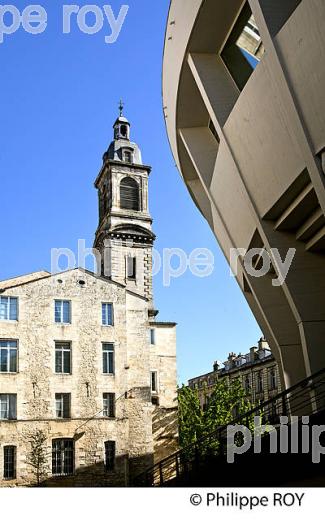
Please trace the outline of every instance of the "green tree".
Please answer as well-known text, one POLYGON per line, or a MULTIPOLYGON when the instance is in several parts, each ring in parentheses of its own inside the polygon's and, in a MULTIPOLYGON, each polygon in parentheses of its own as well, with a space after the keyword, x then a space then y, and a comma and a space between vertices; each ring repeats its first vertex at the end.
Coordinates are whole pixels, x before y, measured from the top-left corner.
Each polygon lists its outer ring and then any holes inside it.
POLYGON ((233 422, 235 418, 242 416, 252 409, 252 404, 247 394, 238 379, 236 379, 228 383, 225 379, 217 382, 209 400, 205 412, 205 427, 207 433, 213 431, 218 427, 233 422))
MULTIPOLYGON (((218 438, 212 434, 216 431, 218 427, 231 423, 239 422, 235 419, 250 411, 253 407, 249 397, 242 386, 239 380, 229 382, 224 379, 215 384, 212 394, 209 398, 206 386, 204 392, 206 399, 206 405, 203 411, 201 408, 197 389, 192 389, 183 385, 178 394, 179 410, 179 431, 180 445, 188 456, 192 456, 194 448, 192 446, 199 438, 198 448, 201 454, 208 453, 218 453, 220 450, 220 444, 218 438)), ((248 420, 244 419, 244 425, 253 428, 254 422, 253 417, 248 420)))
POLYGON ((185 447, 191 444, 203 436, 205 432, 204 425, 204 414, 201 408, 197 390, 194 390, 184 385, 179 389, 178 396, 179 431, 179 439, 181 447, 185 447))
POLYGON ((40 486, 43 481, 47 476, 49 471, 48 464, 49 454, 47 444, 47 438, 45 433, 41 430, 36 430, 36 431, 28 435, 28 440, 30 444, 31 448, 26 457, 26 463, 31 466, 36 482, 37 486, 40 486))

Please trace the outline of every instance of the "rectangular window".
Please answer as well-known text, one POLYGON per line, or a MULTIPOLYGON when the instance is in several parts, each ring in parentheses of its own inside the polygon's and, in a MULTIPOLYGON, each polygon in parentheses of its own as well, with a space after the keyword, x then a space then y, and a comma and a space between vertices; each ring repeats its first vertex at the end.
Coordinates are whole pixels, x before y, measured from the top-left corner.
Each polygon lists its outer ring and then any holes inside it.
POLYGON ((113 304, 109 303, 102 303, 102 325, 105 326, 112 326, 113 324, 113 304))
POLYGON ((115 454, 116 450, 115 441, 106 441, 105 444, 105 467, 107 471, 111 471, 114 470, 115 466, 115 454))
POLYGON ((130 163, 132 163, 132 153, 129 151, 124 151, 124 161, 130 163))
POLYGON ((127 278, 131 280, 135 280, 136 278, 136 258, 131 256, 127 256, 127 278))
POLYGON ((104 393, 103 396, 103 416, 105 417, 109 417, 114 418, 115 416, 115 394, 113 393, 104 393))
POLYGON ((71 344, 67 342, 55 342, 55 372, 63 374, 71 374, 71 344))
POLYGON ((257 391, 258 393, 262 393, 263 391, 263 378, 262 371, 258 371, 260 372, 257 372, 257 391))
POLYGON ((158 391, 158 376, 157 371, 152 371, 151 374, 151 392, 153 393, 157 393, 158 391))
POLYGON ((7 297, 1 296, 0 299, 0 320, 17 321, 18 319, 18 298, 14 297, 7 297))
POLYGON ((17 372, 17 340, 0 340, 0 372, 15 373, 17 372))
POLYGON ((0 394, 0 419, 7 420, 15 420, 17 417, 17 394, 0 394))
POLYGON ((66 393, 56 393, 55 395, 56 409, 56 417, 64 419, 72 417, 71 416, 70 404, 71 402, 71 395, 66 393))
POLYGON ((74 471, 74 443, 73 439, 54 439, 52 442, 52 475, 63 476, 72 475, 74 471))
POLYGON ((70 324, 71 322, 71 303, 70 301, 62 300, 55 300, 55 322, 58 323, 63 323, 70 324))
POLYGON ((264 52, 264 47, 254 18, 248 2, 246 2, 225 45, 221 54, 223 60, 238 88, 241 91, 244 87, 264 52))
POLYGON ((4 471, 3 475, 5 480, 15 479, 16 477, 16 446, 4 446, 4 471))
POLYGON ((250 380, 250 376, 248 375, 246 375, 244 381, 244 387, 246 392, 249 393, 251 388, 250 380))
POLYGON ((269 373, 269 380, 270 390, 275 390, 277 387, 277 380, 276 373, 275 369, 271 369, 269 373))
POLYGON ((151 328, 149 331, 149 337, 150 343, 151 345, 155 345, 156 343, 156 333, 155 329, 151 328))
POLYGON ((103 359, 103 373, 106 374, 114 374, 114 345, 110 343, 103 343, 102 347, 103 359))

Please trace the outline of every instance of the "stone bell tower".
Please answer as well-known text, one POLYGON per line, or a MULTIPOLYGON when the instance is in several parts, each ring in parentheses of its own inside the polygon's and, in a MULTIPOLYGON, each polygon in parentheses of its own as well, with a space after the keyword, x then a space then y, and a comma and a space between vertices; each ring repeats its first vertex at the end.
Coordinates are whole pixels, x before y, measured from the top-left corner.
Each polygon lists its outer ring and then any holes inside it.
POLYGON ((123 115, 123 106, 121 102, 120 109, 120 114, 113 126, 114 132, 113 140, 103 157, 103 165, 94 185, 98 189, 99 206, 99 222, 93 246, 101 253, 101 274, 115 281, 125 284, 128 288, 152 301, 152 249, 155 236, 152 232, 152 221, 148 207, 148 181, 151 168, 142 163, 141 153, 138 145, 130 140, 130 123, 123 115))

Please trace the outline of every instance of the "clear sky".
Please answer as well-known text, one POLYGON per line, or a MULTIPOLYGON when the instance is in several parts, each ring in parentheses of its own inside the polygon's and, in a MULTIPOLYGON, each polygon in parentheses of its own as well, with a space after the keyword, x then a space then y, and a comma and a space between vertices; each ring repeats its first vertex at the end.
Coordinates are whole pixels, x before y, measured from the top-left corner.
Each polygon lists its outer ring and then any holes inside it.
MULTIPOLYGON (((97 194, 92 184, 102 164, 102 156, 112 139, 112 126, 116 118, 119 98, 126 102, 125 114, 132 123, 132 137, 141 147, 144 162, 153 166, 150 184, 150 206, 157 238, 156 246, 161 252, 163 248, 181 248, 189 254, 196 248, 209 248, 215 256, 214 272, 209 278, 197 278, 189 272, 172 282, 170 287, 163 287, 161 273, 154 280, 156 307, 160 309, 159 319, 178 322, 178 364, 179 382, 211 370, 214 359, 224 361, 230 351, 247 351, 260 337, 261 333, 234 278, 230 277, 229 268, 207 223, 195 207, 177 170, 169 147, 162 112, 161 87, 162 52, 169 1, 129 0, 129 9, 117 43, 106 44, 104 39, 110 32, 107 20, 102 31, 94 35, 83 34, 73 22, 70 34, 62 34, 62 6, 69 1, 45 0, 41 2, 48 14, 48 26, 42 35, 29 35, 22 29, 4 39, 0 47, 1 87, 0 105, 1 111, 0 177, 2 223, 0 239, 0 280, 41 269, 50 269, 50 250, 55 247, 67 247, 76 251, 78 239, 84 239, 91 248, 97 224, 97 194)), ((110 3, 116 15, 121 5, 119 1, 97 2, 98 7, 110 3)), ((13 0, 12 4, 22 10, 29 2, 13 0)), ((91 2, 76 0, 76 4, 82 6, 91 2)))

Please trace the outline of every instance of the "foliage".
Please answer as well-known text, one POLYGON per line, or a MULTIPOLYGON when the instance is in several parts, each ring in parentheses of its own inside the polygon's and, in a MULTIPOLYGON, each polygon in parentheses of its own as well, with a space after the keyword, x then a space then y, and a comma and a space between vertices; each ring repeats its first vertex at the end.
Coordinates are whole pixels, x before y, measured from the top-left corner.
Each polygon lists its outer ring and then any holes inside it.
POLYGON ((36 431, 28 435, 28 440, 31 446, 30 451, 27 455, 26 459, 26 463, 31 466, 37 485, 40 486, 43 480, 47 477, 49 470, 48 465, 48 461, 49 455, 47 445, 47 438, 45 433, 41 430, 36 430, 36 431))
POLYGON ((179 389, 178 396, 179 429, 179 436, 180 446, 183 447, 188 446, 203 436, 205 432, 204 423, 204 414, 201 408, 197 391, 194 390, 184 385, 179 389))
MULTIPOLYGON (((230 381, 222 380, 217 382, 210 396, 208 396, 207 386, 204 387, 204 392, 206 405, 203 411, 200 405, 199 394, 197 389, 192 389, 183 385, 178 394, 179 410, 179 435, 181 448, 185 448, 185 453, 190 457, 193 455, 194 451, 199 449, 201 454, 214 453, 220 452, 220 441, 217 435, 212 435, 219 427, 231 423, 241 423, 235 419, 250 411, 253 407, 248 395, 246 393, 239 380, 230 381), (202 439, 196 448, 190 446, 200 438, 202 439)), ((253 430, 254 422, 254 418, 249 416, 249 420, 244 420, 244 425, 253 430)))

